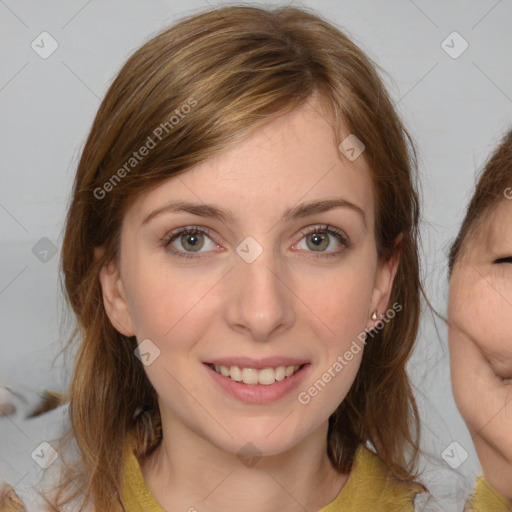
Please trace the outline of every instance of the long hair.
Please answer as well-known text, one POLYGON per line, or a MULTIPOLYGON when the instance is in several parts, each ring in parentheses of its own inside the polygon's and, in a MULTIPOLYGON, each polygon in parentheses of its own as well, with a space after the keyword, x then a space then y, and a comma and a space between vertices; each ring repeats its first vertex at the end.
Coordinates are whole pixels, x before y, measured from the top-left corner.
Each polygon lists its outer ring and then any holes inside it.
POLYGON ((419 419, 406 368, 417 333, 420 309, 420 289, 417 242, 419 210, 416 183, 416 154, 413 142, 396 113, 375 65, 344 33, 318 16, 303 9, 284 7, 271 10, 245 6, 230 6, 190 16, 152 38, 129 58, 111 85, 99 109, 80 158, 65 227, 61 263, 66 296, 77 318, 77 327, 69 344, 79 344, 70 390, 70 436, 78 449, 78 461, 68 465, 55 495, 53 510, 82 495, 83 506, 89 498, 101 512, 118 510, 124 462, 123 444, 131 437, 137 456, 145 457, 159 445, 162 435, 156 393, 134 353, 136 337, 126 338, 111 325, 104 308, 99 278, 100 267, 118 256, 120 228, 124 213, 134 199, 170 178, 214 157, 251 131, 300 106, 317 92, 335 117, 334 133, 338 145, 349 134, 355 134, 365 145, 364 157, 369 164, 376 193, 376 242, 379 259, 386 260, 393 254, 396 237, 402 234, 401 256, 390 300, 404 309, 367 344, 357 377, 346 397, 329 419, 328 456, 338 471, 350 471, 358 445, 370 441, 395 478, 412 480, 419 450, 419 419), (94 249, 101 246, 106 250, 101 258, 95 258, 94 249))

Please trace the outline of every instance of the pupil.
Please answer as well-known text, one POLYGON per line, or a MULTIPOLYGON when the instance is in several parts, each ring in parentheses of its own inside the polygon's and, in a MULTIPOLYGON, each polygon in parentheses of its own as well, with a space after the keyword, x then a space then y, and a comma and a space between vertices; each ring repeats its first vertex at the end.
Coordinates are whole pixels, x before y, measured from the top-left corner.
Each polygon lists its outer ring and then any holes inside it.
POLYGON ((185 238, 185 242, 184 246, 190 248, 200 248, 200 242, 199 237, 195 234, 187 234, 185 238))
POLYGON ((321 247, 323 243, 325 249, 325 243, 327 239, 326 235, 324 234, 312 233, 311 236, 310 234, 311 238, 312 246, 313 246, 317 248, 321 247))

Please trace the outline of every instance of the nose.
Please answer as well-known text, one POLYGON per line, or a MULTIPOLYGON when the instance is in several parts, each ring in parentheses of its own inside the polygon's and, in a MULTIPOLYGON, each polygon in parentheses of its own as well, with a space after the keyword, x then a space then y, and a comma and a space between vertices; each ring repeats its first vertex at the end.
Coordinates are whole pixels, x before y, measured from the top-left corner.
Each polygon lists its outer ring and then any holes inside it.
POLYGON ((284 265, 277 265, 278 261, 273 257, 272 251, 264 251, 253 263, 248 263, 241 258, 237 256, 233 271, 229 273, 228 294, 228 300, 225 310, 226 320, 231 329, 235 330, 256 341, 267 341, 290 328, 295 322, 294 296, 289 283, 290 279, 286 272, 284 265))

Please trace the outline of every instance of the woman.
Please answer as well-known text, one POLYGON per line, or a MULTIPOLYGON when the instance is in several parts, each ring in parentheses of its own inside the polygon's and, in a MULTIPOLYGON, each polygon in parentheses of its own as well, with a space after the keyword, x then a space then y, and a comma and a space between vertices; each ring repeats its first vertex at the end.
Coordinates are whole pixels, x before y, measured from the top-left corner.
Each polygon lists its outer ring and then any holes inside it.
POLYGON ((74 501, 99 511, 224 510, 242 506, 246 510, 413 510, 415 496, 425 489, 415 482, 419 431, 417 409, 405 368, 417 334, 420 290, 417 249, 418 206, 414 148, 370 59, 339 30, 311 13, 291 7, 268 10, 250 7, 227 7, 192 16, 157 35, 127 60, 101 105, 79 163, 63 242, 62 267, 67 295, 78 320, 76 335, 78 350, 70 397, 71 436, 78 450, 52 500, 55 511, 74 501))
POLYGON ((512 391, 512 340, 511 336, 512 280, 512 193, 512 132, 505 137, 488 162, 479 180, 458 236, 451 250, 449 259, 450 285, 448 314, 452 383, 456 403, 471 433, 484 475, 478 478, 475 492, 468 504, 470 510, 512 511, 512 391))

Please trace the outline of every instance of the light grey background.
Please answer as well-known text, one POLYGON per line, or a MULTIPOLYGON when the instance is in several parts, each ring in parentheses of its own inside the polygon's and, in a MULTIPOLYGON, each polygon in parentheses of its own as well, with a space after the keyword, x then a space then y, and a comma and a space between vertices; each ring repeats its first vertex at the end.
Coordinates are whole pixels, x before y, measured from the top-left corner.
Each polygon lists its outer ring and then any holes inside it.
MULTIPOLYGON (((52 243, 59 251, 65 211, 78 158, 103 94, 126 58, 147 39, 179 18, 221 3, 201 1, 132 0, 48 1, 0 0, 0 233, 0 385, 14 383, 33 391, 47 388, 62 389, 67 377, 60 358, 51 366, 68 333, 58 282, 58 253, 52 256, 52 243), (44 60, 30 45, 45 30, 59 43, 56 51, 44 60), (31 250, 38 243, 39 259, 31 250)), ((300 4, 312 8, 350 35, 387 73, 384 77, 399 110, 419 148, 423 191, 423 273, 429 295, 439 312, 445 313, 446 288, 446 253, 460 223, 475 181, 474 176, 507 128, 512 126, 512 0, 432 1, 420 0, 356 1, 314 0, 300 4), (457 58, 450 57, 441 44, 455 30, 470 46, 457 58)), ((468 452, 468 459, 457 469, 469 484, 480 469, 469 434, 455 407, 450 388, 446 328, 427 312, 424 316, 419 343, 410 367, 421 408, 425 449, 438 459, 439 467, 426 474, 427 483, 443 486, 443 450, 455 441, 468 452)), ((0 436, 36 447, 41 440, 26 435, 15 420, 0 419, 0 436)), ((460 51, 462 41, 455 35, 446 40, 454 52, 460 51)), ((22 460, 10 466, 14 474, 22 475, 22 460)), ((253 2, 262 5, 278 5, 286 2, 253 2)), ((448 510, 451 504, 445 498, 442 509, 448 510)))

